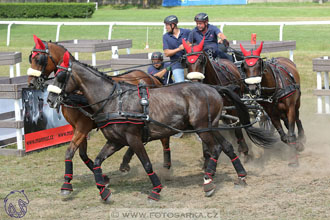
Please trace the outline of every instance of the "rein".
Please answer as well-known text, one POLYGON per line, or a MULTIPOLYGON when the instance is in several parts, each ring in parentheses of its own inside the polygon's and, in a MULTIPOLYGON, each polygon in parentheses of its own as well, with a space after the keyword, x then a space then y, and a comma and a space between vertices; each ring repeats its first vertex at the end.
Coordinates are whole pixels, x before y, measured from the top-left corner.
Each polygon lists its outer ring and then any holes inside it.
MULTIPOLYGON (((153 63, 149 64, 144 64, 131 67, 128 67, 114 70, 102 72, 102 73, 107 74, 105 73, 117 72, 122 70, 135 69, 140 67, 149 66, 153 65, 153 63)), ((174 62, 172 61, 164 61, 157 64, 162 64, 170 62, 173 62, 168 66, 172 66, 177 62, 183 59, 181 58, 174 60, 174 62)), ((127 72, 114 76, 109 76, 111 77, 115 77, 122 76, 127 74, 127 72)))

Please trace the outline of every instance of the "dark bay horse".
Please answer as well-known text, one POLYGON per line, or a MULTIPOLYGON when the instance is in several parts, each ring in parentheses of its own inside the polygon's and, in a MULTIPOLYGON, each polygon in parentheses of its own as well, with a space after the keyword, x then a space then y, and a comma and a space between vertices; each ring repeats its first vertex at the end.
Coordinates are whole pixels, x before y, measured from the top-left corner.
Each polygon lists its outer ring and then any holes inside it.
POLYGON ((281 137, 281 140, 293 149, 293 156, 289 163, 290 166, 297 166, 299 165, 296 151, 302 151, 304 148, 305 136, 303 127, 299 115, 301 93, 300 86, 300 77, 295 64, 287 58, 281 57, 274 58, 270 60, 265 61, 259 56, 262 50, 263 42, 262 42, 257 50, 247 51, 240 45, 242 51, 244 55, 244 61, 242 65, 242 68, 246 75, 245 81, 248 85, 250 94, 256 98, 260 98, 259 102, 270 117, 273 124, 277 130, 281 137), (283 130, 280 119, 282 119, 288 131, 287 135, 283 130), (297 125, 298 131, 298 139, 296 138, 295 131, 295 124, 297 125))
POLYGON ((240 178, 244 178, 246 173, 238 158, 234 153, 232 145, 224 139, 217 129, 223 106, 223 100, 219 92, 226 95, 235 104, 240 120, 248 133, 258 139, 272 141, 268 137, 264 137, 262 131, 252 127, 249 118, 249 113, 237 94, 228 88, 218 87, 211 87, 207 85, 198 83, 182 83, 156 88, 149 89, 145 87, 135 86, 125 83, 117 83, 110 77, 85 64, 72 60, 72 66, 58 73, 53 86, 48 88, 49 92, 48 101, 51 107, 55 107, 60 104, 58 96, 64 96, 78 89, 82 91, 85 95, 94 113, 93 117, 108 141, 94 161, 94 174, 97 187, 103 200, 110 201, 111 191, 105 185, 101 167, 102 162, 123 147, 128 145, 135 153, 141 162, 153 185, 152 193, 147 198, 156 200, 160 200, 161 183, 154 171, 151 163, 143 145, 144 127, 147 123, 149 140, 153 140, 168 137, 182 130, 193 129, 207 146, 212 155, 204 176, 204 190, 208 196, 213 193, 215 187, 212 177, 215 172, 217 161, 221 151, 227 151, 240 178))
MULTIPOLYGON (((238 69, 235 64, 230 61, 226 59, 218 59, 217 62, 211 60, 209 56, 203 49, 204 42, 204 38, 199 44, 192 47, 187 44, 185 40, 182 42, 187 53, 184 62, 188 69, 188 73, 187 77, 191 79, 196 77, 201 79, 202 83, 213 85, 227 86, 228 85, 237 85, 238 89, 236 90, 237 94, 242 95, 244 90, 244 85, 242 82, 240 73, 238 69)), ((249 149, 246 143, 241 129, 235 129, 234 131, 239 146, 238 151, 245 155, 245 161, 248 161, 250 157, 248 153, 249 149)), ((231 100, 224 99, 224 106, 232 106, 231 100)), ((237 115, 233 110, 227 110, 229 115, 237 115)), ((225 120, 228 122, 230 120, 225 120)))
MULTIPOLYGON (((62 46, 61 46, 56 43, 41 41, 38 37, 34 36, 34 40, 36 45, 30 56, 30 60, 31 66, 28 71, 28 82, 30 87, 39 89, 44 87, 46 80, 48 80, 51 73, 57 71, 57 67, 63 59, 64 54, 67 50, 62 46)), ((92 120, 77 109, 63 106, 61 107, 63 115, 70 125, 73 127, 74 133, 72 140, 66 152, 65 158, 66 164, 71 164, 72 159, 77 149, 79 149, 79 154, 81 158, 90 170, 93 172, 93 161, 87 156, 87 140, 86 138, 88 134, 92 129, 96 128, 96 124, 92 120)), ((142 83, 152 86, 162 86, 158 79, 140 70, 134 70, 124 74, 112 78, 116 81, 124 81, 135 85, 142 83)), ((167 138, 161 139, 164 151, 164 162, 163 166, 170 169, 171 165, 171 161, 169 143, 169 137, 167 138)), ((124 172, 129 170, 130 168, 128 164, 134 153, 131 149, 128 149, 124 156, 122 164, 120 166, 120 170, 124 172)), ((75 60, 73 56, 70 53, 70 59, 75 60)), ((69 165, 71 168, 65 168, 68 169, 72 169, 72 165, 69 165)), ((63 193, 67 193, 67 190, 64 190, 63 193)), ((88 111, 92 111, 90 108, 88 111)))

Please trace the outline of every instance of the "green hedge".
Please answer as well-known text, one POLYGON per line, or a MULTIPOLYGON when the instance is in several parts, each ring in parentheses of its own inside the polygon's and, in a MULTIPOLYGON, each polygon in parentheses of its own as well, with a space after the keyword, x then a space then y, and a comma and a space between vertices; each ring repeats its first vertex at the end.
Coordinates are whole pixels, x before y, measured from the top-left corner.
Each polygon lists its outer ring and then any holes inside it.
POLYGON ((32 18, 45 17, 49 17, 56 18, 54 17, 66 18, 83 17, 83 18, 87 17, 91 17, 95 10, 95 4, 91 3, 0 3, 0 17, 5 18, 32 18))

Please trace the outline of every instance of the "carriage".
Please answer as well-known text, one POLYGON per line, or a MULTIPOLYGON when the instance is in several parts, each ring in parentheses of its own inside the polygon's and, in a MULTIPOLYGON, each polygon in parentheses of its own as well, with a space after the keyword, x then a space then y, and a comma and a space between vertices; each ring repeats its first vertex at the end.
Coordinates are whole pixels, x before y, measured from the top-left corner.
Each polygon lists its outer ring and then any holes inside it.
MULTIPOLYGON (((124 146, 129 144, 131 152, 124 157, 124 161, 129 161, 133 151, 137 154, 154 186, 149 198, 157 201, 160 197, 161 185, 157 175, 153 172, 151 164, 143 147, 143 142, 161 138, 164 148, 164 165, 170 165, 169 142, 169 136, 181 131, 186 132, 197 132, 203 141, 205 161, 204 188, 206 195, 210 197, 214 192, 215 186, 212 181, 219 155, 223 151, 229 156, 238 175, 238 183, 244 185, 246 173, 231 144, 223 138, 220 131, 224 129, 234 130, 242 150, 247 155, 248 149, 240 129, 244 128, 253 142, 262 146, 269 146, 276 141, 269 132, 251 127, 255 122, 259 121, 263 110, 255 98, 249 99, 244 96, 246 87, 237 68, 234 64, 224 61, 215 67, 228 75, 214 74, 216 80, 227 80, 228 84, 215 83, 211 86, 198 83, 185 83, 160 88, 156 80, 141 71, 129 72, 119 76, 118 82, 128 80, 134 77, 144 82, 144 85, 132 86, 117 82, 111 77, 77 61, 61 46, 45 42, 35 37, 36 46, 31 53, 30 85, 42 86, 52 71, 58 72, 54 87, 50 87, 51 94, 49 100, 54 108, 63 103, 67 112, 64 116, 75 129, 75 135, 66 153, 65 168, 65 182, 61 189, 63 194, 69 194, 72 190, 71 180, 73 171, 72 158, 76 150, 80 149, 80 156, 88 167, 94 173, 97 187, 103 200, 109 201, 111 193, 106 186, 108 178, 102 175, 101 163, 105 159, 124 146), (101 128, 108 141, 94 162, 89 159, 86 153, 87 144, 83 136, 95 127, 101 128), (89 104, 83 107, 70 107, 65 103, 73 92, 78 89, 86 88, 84 92, 89 104), (108 98, 102 99, 89 90, 92 84, 82 86, 90 75, 94 75, 96 82, 104 84, 102 95, 108 98), (161 93, 168 94, 163 102, 172 104, 170 110, 163 114, 157 114, 159 106, 166 108, 156 97, 161 93), (256 119, 251 123, 248 108, 256 114, 256 119), (81 125, 82 118, 91 121, 89 126, 81 125), (181 101, 170 99, 174 91, 181 101), (220 118, 228 124, 219 127, 218 123, 220 118), (122 97, 130 101, 123 102, 122 97), (173 119, 168 122, 165 118, 173 119), (61 65, 55 65, 61 61, 61 65), (230 84, 237 86, 226 86, 230 84), (123 106, 127 107, 125 112, 123 106), (73 116, 77 114, 82 117, 73 116), (86 128, 81 131, 82 127, 86 128), (231 83, 234 79, 235 83, 231 83)), ((182 62, 187 62, 188 66, 197 62, 189 62, 190 56, 202 57, 206 65, 209 58, 206 54, 200 51, 188 52, 182 62)), ((204 72, 205 76, 204 82, 211 80, 212 76, 204 72)), ((202 73, 202 71, 189 71, 196 73, 202 73)), ((214 64, 209 65, 214 69, 214 64)))

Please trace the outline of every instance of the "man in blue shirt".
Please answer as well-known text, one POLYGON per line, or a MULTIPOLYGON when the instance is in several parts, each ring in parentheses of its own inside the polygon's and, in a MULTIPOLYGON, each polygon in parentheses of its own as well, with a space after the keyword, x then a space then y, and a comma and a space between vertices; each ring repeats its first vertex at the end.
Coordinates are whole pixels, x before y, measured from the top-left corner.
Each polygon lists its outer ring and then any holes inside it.
POLYGON ((147 72, 152 75, 156 77, 160 80, 163 85, 165 85, 173 83, 173 80, 169 77, 171 77, 170 73, 171 69, 171 67, 169 63, 162 63, 163 61, 163 56, 161 52, 153 52, 151 56, 151 58, 153 65, 148 68, 147 72))
POLYGON ((218 44, 222 43, 227 49, 229 46, 229 42, 226 37, 220 30, 220 29, 213 25, 209 24, 208 25, 209 18, 208 20, 208 15, 205 13, 200 13, 195 16, 194 20, 196 23, 196 27, 192 30, 190 34, 189 33, 188 41, 190 45, 195 44, 199 44, 205 35, 204 47, 204 51, 208 50, 212 52, 213 57, 219 57, 219 58, 232 60, 231 56, 218 49, 220 48, 218 44))
POLYGON ((178 28, 177 26, 178 22, 178 18, 174 15, 170 15, 164 19, 164 22, 166 26, 166 29, 167 33, 163 35, 163 48, 165 56, 170 57, 171 63, 173 64, 172 67, 173 72, 174 80, 176 83, 184 81, 184 69, 180 62, 178 61, 177 61, 185 52, 184 48, 182 44, 182 39, 187 40, 190 32, 190 30, 186 29, 178 28))

